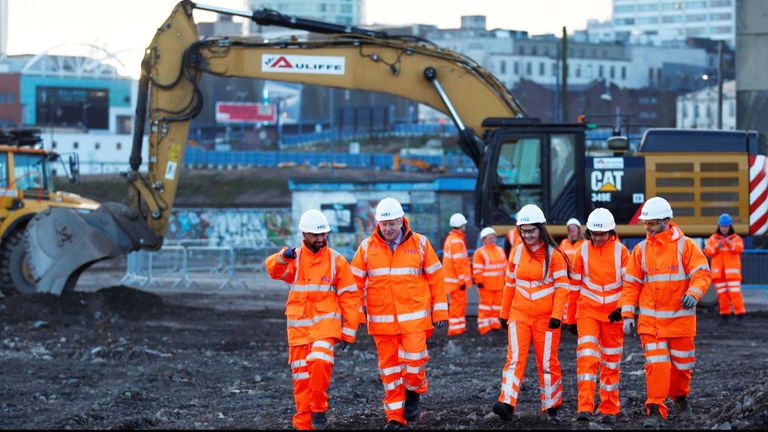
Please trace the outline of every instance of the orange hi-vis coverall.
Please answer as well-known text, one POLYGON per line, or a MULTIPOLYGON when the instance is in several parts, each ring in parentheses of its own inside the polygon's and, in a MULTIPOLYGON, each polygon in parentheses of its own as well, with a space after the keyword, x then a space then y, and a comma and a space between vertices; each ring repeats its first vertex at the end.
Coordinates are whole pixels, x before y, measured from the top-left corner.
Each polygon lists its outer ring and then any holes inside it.
POLYGON ((496 245, 484 245, 476 250, 473 255, 473 263, 472 268, 474 281, 478 288, 479 299, 477 323, 480 334, 485 334, 492 330, 497 330, 501 328, 501 324, 499 320, 507 264, 507 257, 502 248, 496 245))
POLYGON ((568 273, 565 258, 551 247, 548 248, 550 257, 548 269, 545 265, 545 246, 540 242, 532 254, 523 244, 512 250, 507 271, 500 317, 508 320, 508 349, 506 362, 502 375, 502 387, 498 401, 516 406, 521 383, 522 383, 531 342, 534 346, 541 391, 542 411, 562 405, 562 376, 558 355, 560 336, 560 329, 548 329, 550 318, 560 319, 568 291, 569 285, 568 273))
POLYGON ((282 255, 286 248, 266 259, 265 265, 270 277, 292 284, 286 306, 289 359, 293 379, 296 413, 293 418, 293 425, 300 430, 311 430, 311 416, 313 412, 325 412, 328 408, 328 396, 326 391, 330 383, 334 361, 333 345, 340 340, 354 343, 358 326, 362 297, 353 277, 349 264, 343 256, 329 247, 324 247, 316 253, 303 244, 301 248, 296 248, 296 259, 287 259, 282 255))
POLYGON ((506 241, 504 247, 505 253, 511 254, 516 247, 522 243, 521 237, 516 227, 512 227, 508 232, 506 236, 506 241))
POLYGON ((657 405, 662 418, 666 419, 668 412, 664 399, 686 396, 690 393, 690 384, 695 358, 694 338, 696 334, 696 308, 684 309, 681 298, 686 294, 692 295, 698 302, 710 285, 711 277, 706 258, 698 246, 682 232, 676 224, 670 222, 669 229, 652 237, 648 236, 634 248, 627 264, 623 288, 619 303, 624 318, 633 318, 639 302, 637 330, 644 350, 647 391, 646 407, 651 404, 657 405))
MULTIPOLYGON (((575 242, 571 242, 569 238, 564 238, 559 245, 561 250, 565 253, 572 267, 575 260, 576 256, 581 247, 585 243, 585 239, 580 239, 575 242)), ((564 322, 568 322, 569 309, 575 307, 571 305, 569 296, 566 301, 563 314, 562 321, 564 322)), ((573 279, 570 284, 574 284, 573 279)))
POLYGON ((404 413, 405 389, 421 394, 427 393, 428 385, 425 368, 429 357, 426 340, 433 330, 433 322, 448 320, 448 307, 443 278, 442 266, 435 252, 427 238, 410 230, 407 219, 403 217, 404 229, 402 240, 392 251, 377 227, 372 235, 361 243, 352 261, 352 270, 359 289, 366 287, 365 302, 367 313, 368 333, 372 335, 378 351, 380 376, 385 390, 384 405, 387 421, 395 421, 405 424, 404 413))
POLYGON ((712 282, 716 288, 719 305, 719 314, 724 315, 730 315, 732 306, 735 315, 746 314, 743 297, 741 291, 741 254, 744 250, 743 239, 737 234, 733 234, 726 237, 717 233, 709 237, 704 250, 705 254, 711 258, 711 268, 712 282))
POLYGON ((446 290, 449 294, 449 314, 448 335, 459 335, 466 331, 467 290, 462 288, 472 285, 472 277, 469 257, 466 242, 465 233, 458 229, 452 229, 445 240, 443 250, 443 272, 446 290))
POLYGON ((573 285, 569 295, 568 323, 576 323, 578 331, 577 357, 578 411, 592 413, 594 409, 596 385, 599 365, 599 389, 600 399, 599 412, 604 415, 617 415, 620 410, 619 390, 620 366, 624 338, 622 322, 610 323, 607 316, 618 308, 618 302, 623 285, 623 277, 629 257, 629 250, 614 237, 599 247, 595 246, 592 242, 585 241, 575 257, 571 277, 573 285))

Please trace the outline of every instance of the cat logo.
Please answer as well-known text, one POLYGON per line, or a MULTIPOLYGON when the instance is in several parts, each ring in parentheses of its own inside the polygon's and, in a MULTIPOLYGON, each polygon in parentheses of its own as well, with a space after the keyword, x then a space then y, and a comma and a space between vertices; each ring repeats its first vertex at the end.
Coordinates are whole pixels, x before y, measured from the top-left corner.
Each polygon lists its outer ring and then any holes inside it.
POLYGON ((616 192, 622 190, 622 180, 624 172, 620 170, 596 170, 591 173, 591 187, 593 192, 616 192))

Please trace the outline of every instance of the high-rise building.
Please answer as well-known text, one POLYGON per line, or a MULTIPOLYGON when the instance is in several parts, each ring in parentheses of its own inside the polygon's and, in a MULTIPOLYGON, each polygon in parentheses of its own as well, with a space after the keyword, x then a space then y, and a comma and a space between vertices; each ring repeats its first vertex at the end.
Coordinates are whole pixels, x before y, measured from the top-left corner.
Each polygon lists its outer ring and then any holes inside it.
POLYGON ((735 47, 735 0, 613 0, 613 25, 617 38, 635 43, 650 43, 664 45, 681 45, 689 37, 725 40, 731 47, 735 47))
MULTIPOLYGON (((362 23, 364 15, 364 0, 248 0, 249 7, 254 10, 264 8, 275 10, 283 14, 315 19, 339 24, 356 26, 362 23)), ((250 23, 250 33, 257 33, 261 31, 255 23, 250 23)))

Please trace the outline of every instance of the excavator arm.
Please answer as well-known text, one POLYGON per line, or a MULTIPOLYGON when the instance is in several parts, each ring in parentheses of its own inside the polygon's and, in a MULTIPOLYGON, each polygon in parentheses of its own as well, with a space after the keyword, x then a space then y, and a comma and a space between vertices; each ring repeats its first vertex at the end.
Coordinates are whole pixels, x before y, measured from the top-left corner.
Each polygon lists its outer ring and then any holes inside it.
POLYGON ((462 149, 478 166, 483 153, 482 120, 491 117, 524 117, 525 113, 503 84, 489 72, 471 59, 418 38, 390 36, 386 33, 282 15, 274 11, 239 12, 183 1, 177 4, 146 50, 139 87, 130 170, 126 175, 130 187, 127 204, 105 203, 93 215, 55 209, 34 219, 30 226, 28 248, 32 273, 37 282, 38 292, 60 293, 73 287, 82 271, 95 262, 140 249, 157 249, 161 247, 171 213, 183 162, 190 122, 201 110, 205 102, 198 83, 202 73, 230 77, 243 77, 378 92, 404 97, 429 106, 450 116, 458 129, 462 149), (305 41, 295 37, 287 40, 267 41, 260 38, 218 37, 200 39, 192 16, 195 8, 251 18, 261 25, 276 25, 314 32, 305 41), (139 172, 145 131, 148 136, 148 173, 139 172))

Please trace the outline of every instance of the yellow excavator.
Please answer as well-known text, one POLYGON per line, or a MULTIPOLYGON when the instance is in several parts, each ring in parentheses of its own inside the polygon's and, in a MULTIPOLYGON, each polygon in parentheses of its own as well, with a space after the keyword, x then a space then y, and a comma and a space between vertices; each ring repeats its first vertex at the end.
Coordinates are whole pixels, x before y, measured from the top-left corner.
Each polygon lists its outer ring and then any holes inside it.
MULTIPOLYGON (((665 195, 664 178, 671 177, 670 187, 684 188, 683 192, 670 189, 687 208, 701 235, 714 226, 705 218, 718 207, 701 205, 700 177, 710 178, 720 206, 733 207, 737 230, 744 232, 750 215, 747 176, 759 143, 754 134, 739 132, 709 145, 706 160, 695 159, 697 144, 677 150, 668 137, 656 136, 655 147, 649 144, 646 155, 631 160, 622 156, 590 158, 585 155, 585 124, 545 124, 529 117, 502 82, 472 59, 419 38, 283 15, 268 9, 243 12, 181 0, 160 27, 145 52, 139 84, 130 171, 126 175, 130 190, 125 204, 107 202, 91 213, 56 208, 35 217, 28 227, 28 253, 31 271, 39 292, 58 294, 74 286, 80 274, 93 263, 140 249, 156 250, 162 246, 182 169, 190 122, 205 105, 198 82, 202 73, 230 77, 245 77, 386 93, 411 99, 449 115, 458 130, 460 147, 478 167, 476 210, 478 226, 494 225, 502 229, 513 227, 516 210, 526 203, 540 204, 555 232, 565 232, 564 222, 573 216, 584 220, 591 208, 615 206, 620 233, 640 234, 642 229, 633 216, 649 193, 665 195), (199 37, 193 15, 195 9, 248 18, 260 24, 310 31, 311 37, 268 41, 258 37, 199 37), (149 139, 148 173, 139 172, 145 128, 149 139), (645 160, 656 151, 667 153, 650 160, 655 170, 645 179, 645 160), (679 167, 672 162, 682 154, 686 161, 679 167), (623 175, 628 168, 644 174, 623 175), (665 175, 677 169, 689 170, 681 174, 665 175), (731 152, 724 158, 715 152, 731 152)), ((616 151, 626 150, 626 141, 614 140, 616 151)))

